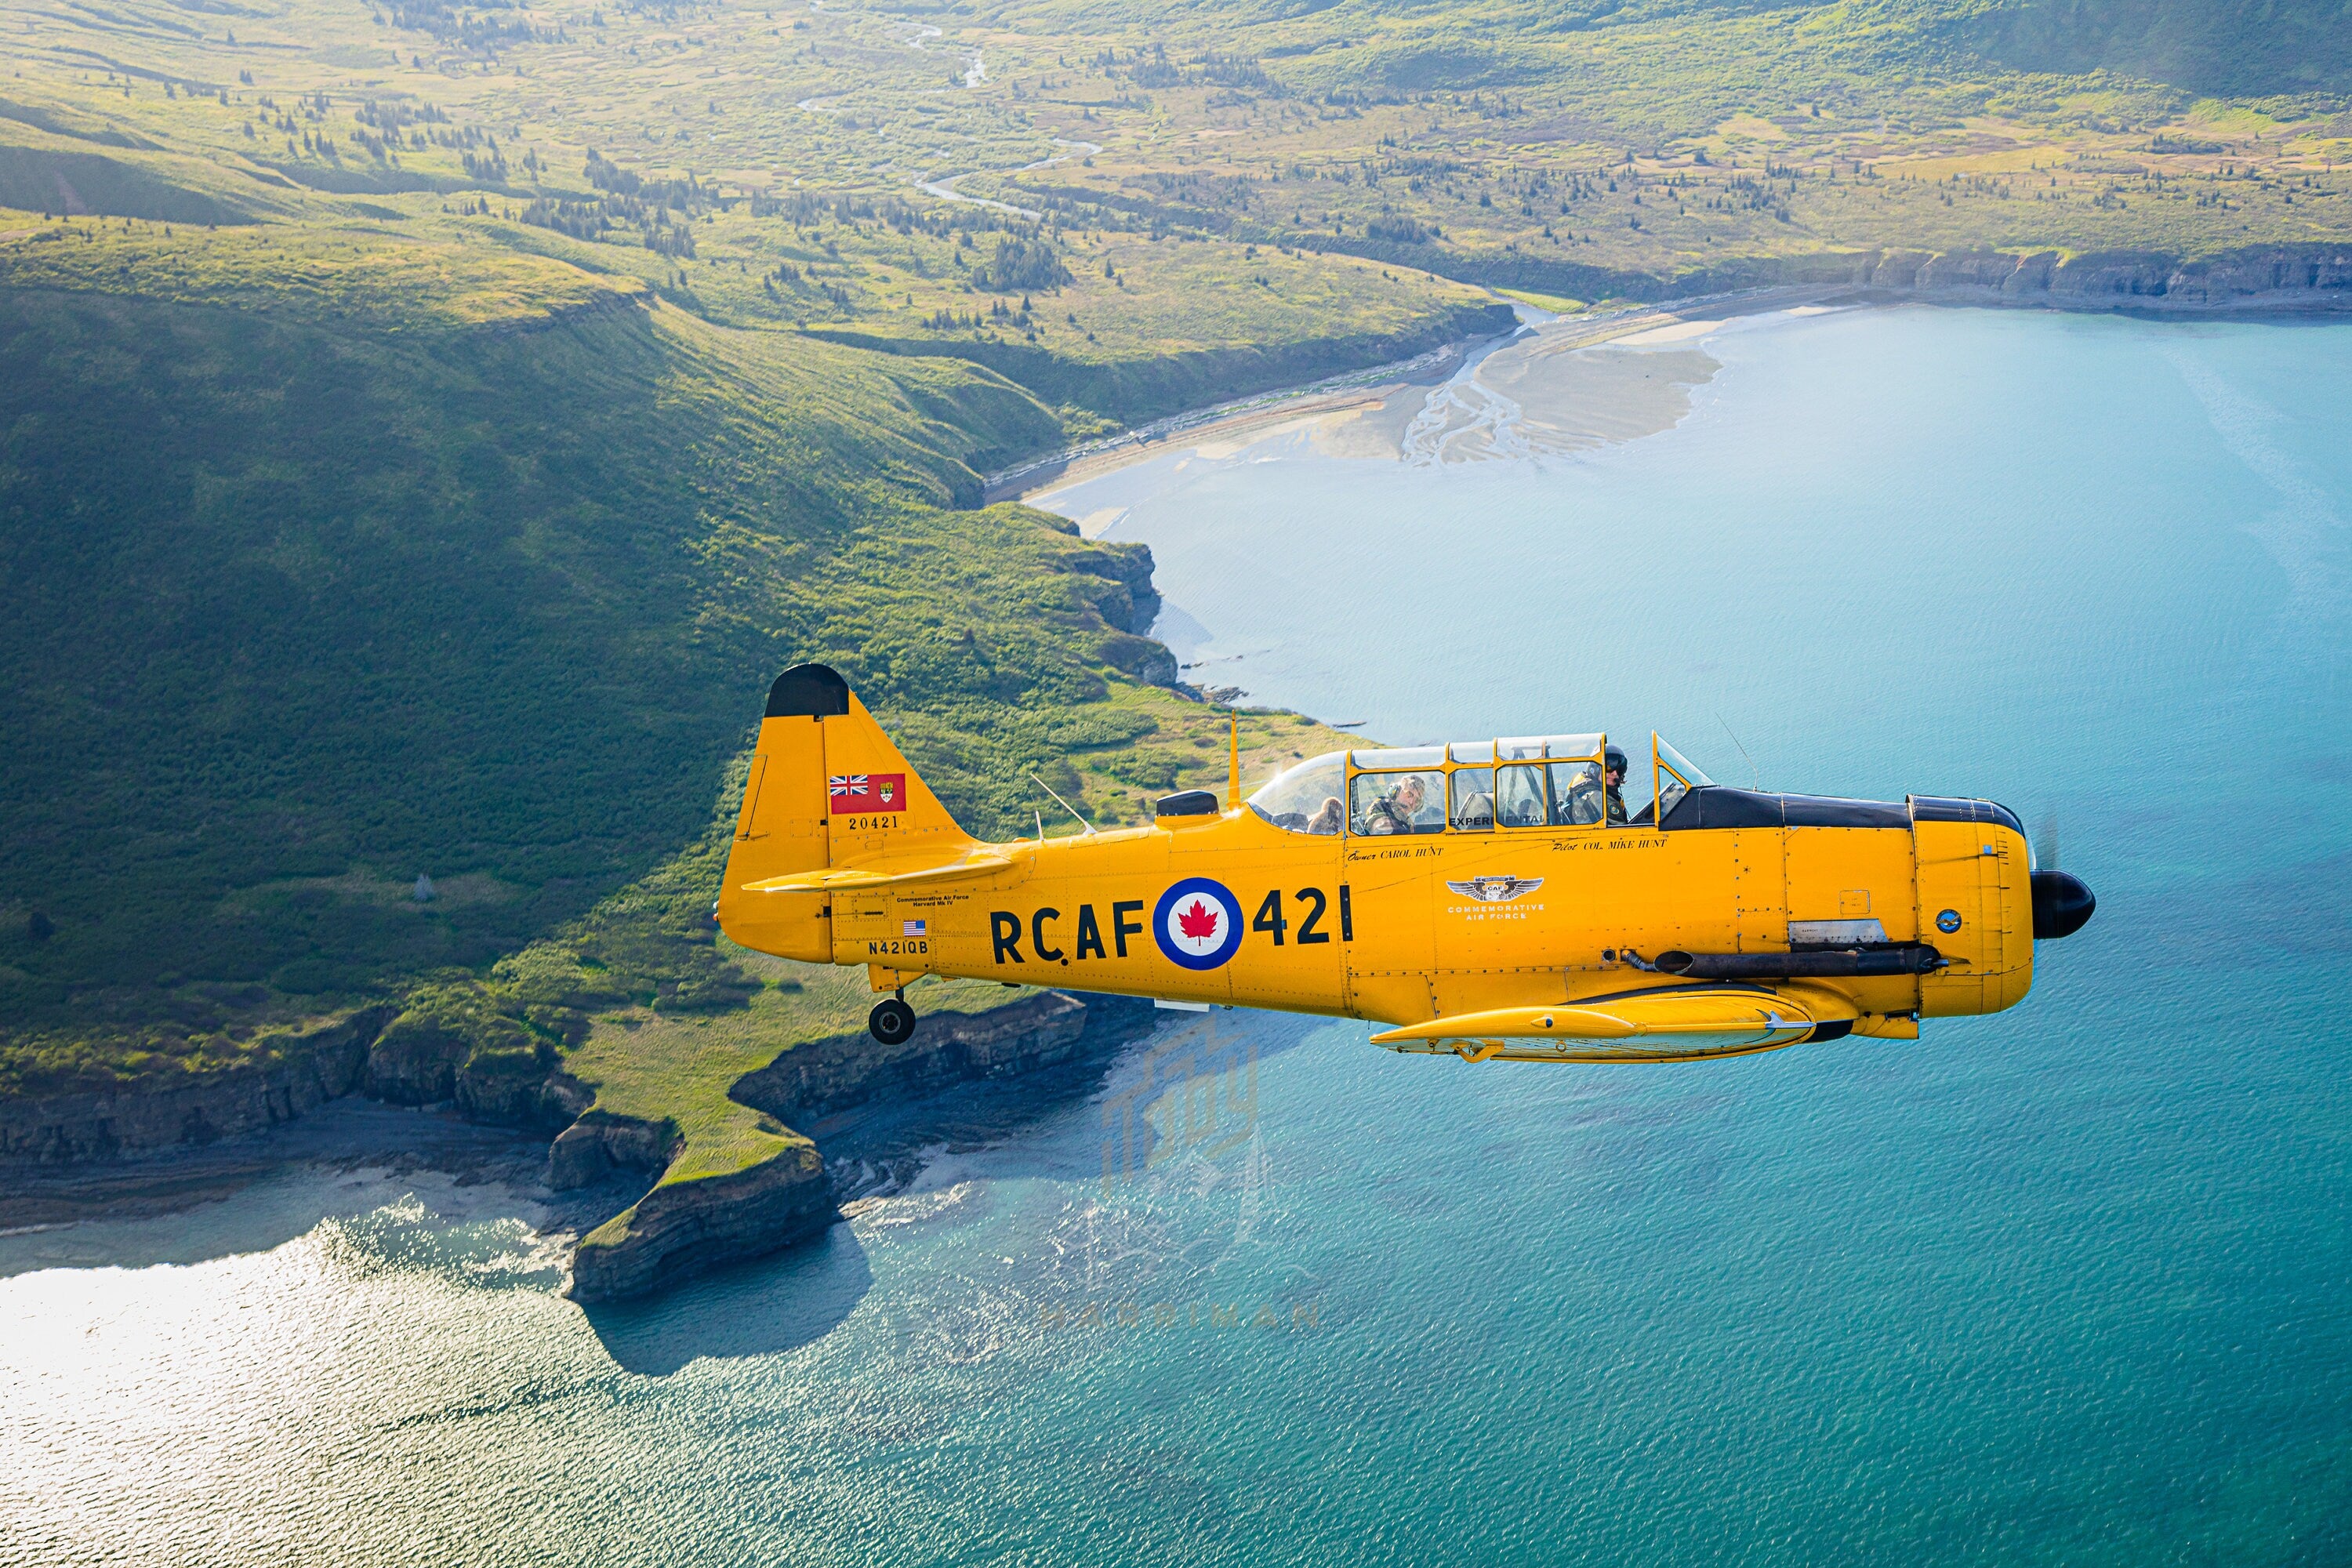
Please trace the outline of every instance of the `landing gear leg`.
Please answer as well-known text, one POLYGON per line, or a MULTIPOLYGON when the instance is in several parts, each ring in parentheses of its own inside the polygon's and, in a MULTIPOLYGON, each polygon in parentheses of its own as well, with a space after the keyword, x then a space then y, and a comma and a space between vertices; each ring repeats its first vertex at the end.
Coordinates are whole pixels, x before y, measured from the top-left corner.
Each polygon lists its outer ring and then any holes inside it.
POLYGON ((879 1043, 891 1046, 901 1044, 910 1038, 916 1029, 917 1018, 912 1007, 898 994, 877 1003, 870 1012, 868 1022, 869 1034, 879 1043))

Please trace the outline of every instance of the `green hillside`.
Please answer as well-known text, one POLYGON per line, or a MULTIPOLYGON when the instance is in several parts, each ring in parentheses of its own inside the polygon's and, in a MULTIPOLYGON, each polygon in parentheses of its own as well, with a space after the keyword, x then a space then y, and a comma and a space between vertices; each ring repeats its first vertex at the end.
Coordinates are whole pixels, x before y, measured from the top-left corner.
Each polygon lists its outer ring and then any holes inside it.
MULTIPOLYGON (((0 650, 1 795, 13 828, 0 863, 0 1090, 43 1091, 200 1071, 241 1058, 280 1024, 388 995, 469 1053, 531 1055, 578 1032, 582 1007, 739 1005, 747 991, 709 946, 706 825, 776 668, 820 657, 848 672, 973 827, 1012 833, 1033 819, 1039 767, 1084 797, 1065 753, 1150 734, 1132 693, 1173 665, 1141 637, 1152 605, 1144 552, 1082 542, 1058 519, 979 502, 982 474, 1132 418, 1425 348, 1497 319, 1476 292, 1425 278, 1360 287, 1361 263, 1293 257, 1286 292, 1232 289, 1239 255, 1123 234, 1060 233, 1018 215, 854 184, 797 197, 516 135, 509 102, 466 70, 509 50, 565 51, 566 22, 402 12, 436 60, 381 47, 381 16, 331 4, 193 16, 142 4, 116 12, 12 12, 27 46, 1 91, 0 251, 0 650), (1205 286, 1223 306, 1158 304, 1205 286)), ((662 74, 581 58, 567 108, 625 114, 662 74)))
POLYGON ((2158 0, 2154 4, 2124 4, 2117 0, 2026 0, 1964 15, 1958 36, 1989 58, 2022 70, 2072 74, 2101 69, 2155 80, 2200 95, 2264 97, 2352 91, 2352 11, 2307 0, 2255 5, 2213 0, 2158 0))
POLYGON ((1099 690, 1084 632, 1123 637, 1138 563, 1070 540, 1031 514, 943 512, 977 491, 966 458, 1032 448, 1055 433, 1052 416, 1005 383, 955 363, 886 361, 799 339, 734 337, 671 310, 607 310, 521 330, 373 334, 212 309, 58 291, 0 296, 0 491, 9 594, 1 788, 11 804, 10 894, 19 931, 35 911, 50 934, 9 954, 8 1013, 142 1015, 156 990, 191 982, 263 982, 289 992, 352 991, 416 969, 487 963, 668 854, 703 826, 716 770, 741 742, 772 666, 815 651, 835 657, 886 704, 919 691, 954 746, 985 710, 1099 690), (894 595, 872 601, 872 552, 911 570, 894 595), (429 906, 410 896, 419 873, 439 887, 429 906))
POLYGON ((733 332, 610 289, 562 296, 570 312, 435 322, 410 311, 397 332, 330 325, 331 310, 260 313, 55 287, 0 292, 0 502, 8 599, 0 782, 12 818, 0 1005, 50 1080, 77 1081, 108 1058, 65 1047, 85 1034, 198 1063, 235 1055, 238 1030, 427 977, 477 971, 584 914, 606 893, 703 843, 689 892, 580 927, 609 981, 559 987, 538 1001, 627 1003, 706 970, 711 801, 781 663, 824 657, 849 674, 971 826, 1012 835, 1030 823, 1038 767, 1094 810, 1121 811, 1108 774, 1089 795, 1066 759, 1155 731, 1124 692, 1167 657, 1131 631, 1150 618, 1148 557, 1138 547, 1082 542, 1060 520, 1013 506, 973 510, 975 465, 1036 449, 1059 427, 1029 395, 961 360, 883 356, 788 334, 733 332))
POLYGON ((1402 357, 1508 320, 1482 283, 1577 300, 1770 281, 1784 264, 1867 248, 2143 250, 2186 256, 2345 238, 2352 195, 2344 18, 2322 7, 1847 0, 1796 5, 1706 3, 1045 0, 862 14, 743 4, 493 5, 0 1, 12 50, 0 87, 0 1091, 201 1070, 248 1051, 257 1030, 379 997, 409 1003, 410 1029, 536 1060, 604 1008, 736 1006, 750 991, 705 929, 712 813, 774 668, 813 656, 842 667, 973 827, 1016 831, 1047 805, 1032 769, 1104 816, 1214 769, 1214 740, 1150 642, 1148 560, 1017 507, 977 508, 986 472, 1169 411, 1402 357))
MULTIPOLYGON (((2158 0, 2153 4, 2105 0, 1502 0, 1473 9, 1449 0, 1341 0, 1327 6, 1255 0, 1235 5, 1192 0, 1010 0, 982 13, 1003 25, 1034 26, 1043 17, 1096 34, 1138 36, 1281 59, 1355 51, 1345 70, 1360 80, 1402 91, 1544 87, 1555 72, 1542 47, 1582 34, 1641 38, 1670 52, 1695 52, 1710 32, 1766 16, 1798 24, 1819 65, 1866 56, 1898 66, 1873 86, 1891 102, 1916 93, 1928 79, 2015 72, 2070 78, 2105 71, 2202 95, 2259 97, 2344 90, 2352 80, 2352 14, 2312 0, 2158 0)), ((1752 93, 1759 83, 1752 77, 1690 84, 1752 93)))
POLYGON ((1476 8, 1396 0, 1211 7, 1181 0, 1008 0, 989 14, 1034 77, 1039 109, 1066 105, 1084 124, 1117 126, 1147 106, 1153 124, 1089 163, 971 184, 1071 222, 1129 221, 1263 245, 1302 247, 1572 298, 1657 298, 1770 281, 1803 258, 1871 250, 2137 251, 2198 258, 2255 247, 2336 243, 2352 215, 2352 107, 2338 95, 2352 76, 2352 23, 2317 5, 2055 8, 1977 0, 1840 0, 1783 5, 1659 0, 1626 5, 1515 0, 1476 8), (1118 41, 1083 55, 1060 41, 1091 32, 1118 41))

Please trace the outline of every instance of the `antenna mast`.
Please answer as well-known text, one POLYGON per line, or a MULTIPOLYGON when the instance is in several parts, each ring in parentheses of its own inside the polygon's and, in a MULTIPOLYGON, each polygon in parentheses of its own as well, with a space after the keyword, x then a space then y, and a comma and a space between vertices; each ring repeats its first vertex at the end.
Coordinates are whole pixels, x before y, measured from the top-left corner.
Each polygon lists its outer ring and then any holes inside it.
POLYGON ((1226 809, 1238 810, 1241 805, 1240 787, 1240 763, 1238 747, 1237 715, 1229 710, 1229 773, 1226 809))
MULTIPOLYGON (((1036 773, 1033 772, 1028 775, 1035 782, 1080 824, 1087 833, 1091 835, 1097 831, 1093 824, 1072 806, 1036 773)), ((1042 814, 1039 814, 1039 838, 1043 841, 1042 814)))
POLYGON ((1715 715, 1742 756, 1749 764, 1756 792, 1761 794, 1760 773, 1737 735, 1718 710, 1715 715))

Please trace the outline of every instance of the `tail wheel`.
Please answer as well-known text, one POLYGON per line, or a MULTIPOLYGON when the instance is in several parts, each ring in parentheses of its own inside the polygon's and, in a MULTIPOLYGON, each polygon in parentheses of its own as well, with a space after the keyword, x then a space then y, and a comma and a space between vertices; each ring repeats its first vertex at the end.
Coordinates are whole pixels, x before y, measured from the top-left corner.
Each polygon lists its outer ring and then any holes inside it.
POLYGON ((869 1032, 876 1040, 885 1045, 897 1046, 909 1039, 917 1027, 917 1016, 910 1005, 901 999, 891 997, 878 1002, 870 1012, 868 1023, 869 1032))

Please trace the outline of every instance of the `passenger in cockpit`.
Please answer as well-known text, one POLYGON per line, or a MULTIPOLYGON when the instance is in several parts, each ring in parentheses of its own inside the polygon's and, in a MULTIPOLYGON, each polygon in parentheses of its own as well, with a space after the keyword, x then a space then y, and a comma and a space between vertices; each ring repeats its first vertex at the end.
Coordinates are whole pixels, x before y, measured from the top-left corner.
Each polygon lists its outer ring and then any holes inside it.
POLYGON ((1425 803, 1425 788, 1419 775, 1408 774, 1393 790, 1375 802, 1368 814, 1365 831, 1371 836, 1415 832, 1414 819, 1425 803))
POLYGON ((1311 835, 1338 835, 1341 830, 1344 820, 1344 807, 1339 796, 1328 796, 1315 814, 1307 822, 1303 831, 1311 835))

